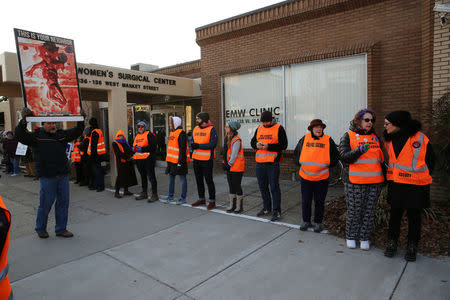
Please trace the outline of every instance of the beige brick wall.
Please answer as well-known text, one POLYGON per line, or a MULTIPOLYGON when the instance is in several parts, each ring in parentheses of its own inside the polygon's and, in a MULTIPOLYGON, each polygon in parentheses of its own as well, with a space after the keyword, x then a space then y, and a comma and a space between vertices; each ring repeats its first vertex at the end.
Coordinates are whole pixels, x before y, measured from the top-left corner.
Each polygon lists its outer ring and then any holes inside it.
MULTIPOLYGON (((439 98, 447 92, 450 92, 450 14, 447 14, 448 23, 441 27, 440 20, 440 13, 435 13, 434 18, 434 31, 433 76, 433 99, 439 98)), ((436 2, 436 4, 450 4, 450 0, 441 0, 436 2)))

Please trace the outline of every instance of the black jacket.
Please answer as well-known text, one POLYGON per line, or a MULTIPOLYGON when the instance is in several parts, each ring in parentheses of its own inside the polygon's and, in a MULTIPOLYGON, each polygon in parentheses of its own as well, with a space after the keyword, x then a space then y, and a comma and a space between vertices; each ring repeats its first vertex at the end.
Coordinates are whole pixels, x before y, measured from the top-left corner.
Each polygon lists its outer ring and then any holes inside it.
MULTIPOLYGON (((330 136, 330 168, 334 167, 338 162, 339 160, 339 153, 337 149, 337 147, 333 139, 330 136)), ((303 136, 299 141, 294 151, 293 156, 294 163, 299 166, 300 166, 299 160, 303 146, 305 136, 303 136)), ((311 137, 312 135, 313 139, 318 139, 312 132, 311 133, 311 137)))
MULTIPOLYGON (((430 206, 430 185, 417 185, 397 183, 388 180, 388 195, 387 200, 391 205, 392 207, 399 208, 426 208, 430 206)), ((397 158, 409 138, 417 133, 421 128, 421 123, 415 120, 411 120, 408 125, 401 129, 397 132, 389 135, 385 130, 383 134, 386 141, 392 141, 394 152, 397 158)), ((430 142, 428 143, 425 158, 425 162, 429 170, 430 175, 432 174, 435 164, 435 155, 430 142)))
POLYGON ((78 122, 75 128, 64 130, 59 129, 54 133, 47 132, 42 128, 34 132, 29 132, 26 127, 27 125, 26 121, 22 119, 19 123, 15 130, 15 134, 19 142, 32 147, 35 158, 37 175, 39 177, 45 177, 49 178, 68 174, 70 170, 66 153, 67 143, 71 142, 77 138, 82 134, 84 127, 84 122, 82 121, 78 122))
MULTIPOLYGON (((288 145, 288 142, 286 133, 284 127, 280 125, 278 133, 278 143, 274 144, 269 144, 267 150, 277 152, 278 154, 275 160, 275 162, 279 162, 282 155, 282 151, 286 149, 288 145)), ((257 145, 256 147, 257 141, 257 131, 259 130, 256 130, 254 135, 251 141, 251 144, 252 148, 257 150, 257 145)), ((270 127, 274 126, 277 123, 273 123, 270 127)))
MULTIPOLYGON (((358 147, 352 150, 350 146, 350 139, 347 131, 341 138, 339 148, 340 159, 343 164, 344 168, 344 172, 343 181, 349 182, 348 176, 349 164, 353 163, 363 154, 358 147)), ((368 133, 361 129, 358 129, 355 125, 351 124, 349 128, 352 132, 353 131, 358 134, 365 135, 375 133, 373 127, 368 133)), ((380 145, 382 151, 386 162, 387 158, 385 149, 383 144, 377 135, 380 145)), ((386 174, 387 170, 385 164, 381 163, 383 174, 386 174)))

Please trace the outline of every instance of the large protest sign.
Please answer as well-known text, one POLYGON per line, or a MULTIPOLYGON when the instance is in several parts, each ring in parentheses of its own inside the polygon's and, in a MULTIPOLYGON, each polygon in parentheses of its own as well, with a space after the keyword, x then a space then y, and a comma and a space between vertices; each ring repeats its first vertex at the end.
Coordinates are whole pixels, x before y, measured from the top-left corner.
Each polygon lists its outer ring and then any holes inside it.
POLYGON ((77 70, 73 40, 18 29, 14 29, 18 56, 19 68, 21 77, 23 98, 26 106, 32 110, 34 116, 27 117, 27 121, 41 122, 46 121, 78 121, 82 120, 81 111, 80 93, 77 75, 77 70))

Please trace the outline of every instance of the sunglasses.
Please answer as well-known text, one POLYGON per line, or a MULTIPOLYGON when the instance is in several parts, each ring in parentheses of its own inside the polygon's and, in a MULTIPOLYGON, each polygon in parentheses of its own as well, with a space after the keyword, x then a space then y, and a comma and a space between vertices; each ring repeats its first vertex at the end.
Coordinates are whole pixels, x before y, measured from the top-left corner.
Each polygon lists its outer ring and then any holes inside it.
POLYGON ((374 123, 375 121, 375 119, 372 119, 367 118, 363 119, 363 120, 368 123, 369 122, 374 123))

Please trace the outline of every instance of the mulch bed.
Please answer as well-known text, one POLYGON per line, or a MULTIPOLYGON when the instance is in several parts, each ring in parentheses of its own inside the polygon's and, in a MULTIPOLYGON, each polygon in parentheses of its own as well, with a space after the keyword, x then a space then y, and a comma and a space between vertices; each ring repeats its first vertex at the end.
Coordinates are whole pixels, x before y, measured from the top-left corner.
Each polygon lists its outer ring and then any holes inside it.
MULTIPOLYGON (((442 205, 433 207, 433 211, 437 214, 438 220, 427 219, 424 215, 422 219, 422 237, 419 246, 418 253, 429 257, 450 256, 450 210, 447 205, 443 204, 442 205)), ((345 238, 345 227, 346 205, 344 196, 340 196, 326 202, 325 207, 324 226, 328 229, 330 233, 339 237, 345 238)), ((387 226, 375 225, 372 231, 371 240, 371 244, 379 248, 384 249, 387 241, 387 226)), ((405 249, 407 242, 407 221, 406 214, 402 220, 400 237, 399 242, 399 249, 405 249)))

